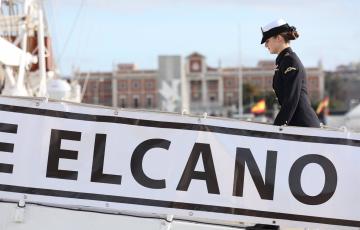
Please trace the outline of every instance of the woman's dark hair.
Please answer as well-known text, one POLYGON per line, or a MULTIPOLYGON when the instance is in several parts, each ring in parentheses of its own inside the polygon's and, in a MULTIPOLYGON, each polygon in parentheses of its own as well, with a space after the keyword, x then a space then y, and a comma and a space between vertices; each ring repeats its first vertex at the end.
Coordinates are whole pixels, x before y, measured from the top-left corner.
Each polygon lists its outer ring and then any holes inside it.
POLYGON ((289 31, 278 34, 283 37, 286 43, 288 43, 291 41, 289 40, 294 40, 298 38, 299 36, 299 34, 294 26, 292 26, 289 31))

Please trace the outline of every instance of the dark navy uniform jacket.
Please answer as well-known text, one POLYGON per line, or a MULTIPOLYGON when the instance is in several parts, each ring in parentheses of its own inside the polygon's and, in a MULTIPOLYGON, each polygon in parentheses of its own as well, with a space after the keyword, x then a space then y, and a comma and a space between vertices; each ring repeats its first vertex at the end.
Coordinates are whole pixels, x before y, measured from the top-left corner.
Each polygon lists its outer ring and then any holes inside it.
POLYGON ((290 47, 283 50, 276 59, 276 67, 273 82, 273 88, 280 104, 281 108, 274 122, 274 125, 285 125, 311 127, 320 127, 320 123, 317 116, 310 103, 307 93, 305 69, 297 55, 293 52, 290 47))

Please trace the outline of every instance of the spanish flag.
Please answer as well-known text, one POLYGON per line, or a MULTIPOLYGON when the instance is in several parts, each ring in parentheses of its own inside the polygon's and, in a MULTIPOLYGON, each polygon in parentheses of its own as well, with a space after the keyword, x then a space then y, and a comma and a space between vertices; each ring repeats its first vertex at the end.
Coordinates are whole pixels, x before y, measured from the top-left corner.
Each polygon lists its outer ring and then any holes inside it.
POLYGON ((256 103, 251 109, 251 112, 255 114, 260 114, 265 113, 266 110, 266 106, 265 99, 262 99, 256 103))
POLYGON ((329 105, 329 98, 328 96, 324 98, 319 104, 317 108, 316 113, 319 114, 323 112, 329 105))

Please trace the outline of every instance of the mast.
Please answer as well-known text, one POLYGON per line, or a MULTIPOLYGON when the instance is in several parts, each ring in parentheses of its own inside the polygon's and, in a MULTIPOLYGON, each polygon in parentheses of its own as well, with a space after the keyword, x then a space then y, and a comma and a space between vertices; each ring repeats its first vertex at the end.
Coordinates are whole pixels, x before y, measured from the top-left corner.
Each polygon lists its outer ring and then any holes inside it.
POLYGON ((2 39, 1 44, 2 57, 0 61, 4 66, 0 68, 4 68, 5 85, 1 94, 11 96, 38 96, 42 97, 47 96, 47 62, 51 56, 46 57, 46 53, 50 54, 50 47, 46 47, 45 40, 46 25, 41 0, 1 0, 0 6, 3 13, 0 16, 0 26, 2 39))
MULTIPOLYGON (((21 53, 20 62, 19 71, 17 79, 16 86, 17 91, 24 96, 27 96, 28 93, 26 91, 24 81, 26 64, 25 61, 26 55, 26 51, 28 47, 27 44, 28 34, 26 22, 27 20, 27 16, 26 17, 23 23, 22 22, 19 28, 19 32, 20 36, 22 33, 21 43, 22 55, 21 53)), ((29 8, 31 1, 32 0, 25 0, 24 3, 24 16, 29 14, 29 8)))
POLYGON ((47 92, 46 87, 46 68, 45 51, 45 47, 44 24, 44 20, 42 7, 41 6, 39 1, 38 4, 38 13, 37 11, 38 17, 38 32, 37 36, 38 48, 39 68, 39 73, 40 79, 38 95, 36 96, 46 96, 47 92))

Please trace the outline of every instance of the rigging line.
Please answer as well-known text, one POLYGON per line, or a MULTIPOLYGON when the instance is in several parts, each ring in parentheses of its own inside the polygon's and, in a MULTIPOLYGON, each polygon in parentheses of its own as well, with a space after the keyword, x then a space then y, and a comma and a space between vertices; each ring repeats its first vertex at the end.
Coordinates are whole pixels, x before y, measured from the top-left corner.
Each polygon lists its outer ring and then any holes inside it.
POLYGON ((56 63, 60 63, 64 53, 67 47, 67 45, 76 26, 78 19, 80 15, 85 2, 85 0, 82 0, 79 8, 75 17, 75 19, 71 29, 65 41, 64 46, 62 50, 56 63))
MULTIPOLYGON (((59 67, 58 66, 56 62, 54 56, 56 52, 57 48, 56 46, 55 48, 55 44, 59 44, 57 42, 57 31, 56 22, 55 20, 56 16, 54 12, 54 7, 52 1, 50 1, 52 0, 48 1, 49 6, 49 10, 46 12, 45 10, 43 11, 44 15, 44 20, 46 24, 47 36, 51 38, 51 52, 53 52, 53 56, 52 58, 53 62, 53 66, 55 70, 59 67), (48 14, 51 18, 51 22, 48 21, 47 12, 50 14, 48 14), (51 30, 51 34, 49 29, 52 28, 51 30), (49 24, 51 24, 50 28, 49 26, 49 24)), ((44 1, 41 2, 42 9, 45 9, 44 1)))
POLYGON ((72 61, 72 65, 78 66, 80 65, 79 61, 80 59, 88 56, 86 51, 90 50, 92 49, 88 49, 89 40, 94 36, 90 35, 94 33, 94 28, 95 28, 97 24, 95 23, 99 20, 94 20, 96 21, 92 22, 93 17, 90 17, 89 13, 90 12, 85 10, 83 14, 83 18, 87 23, 88 24, 86 29, 84 25, 83 31, 79 37, 79 40, 75 50, 74 51, 74 60, 76 61, 72 61))

